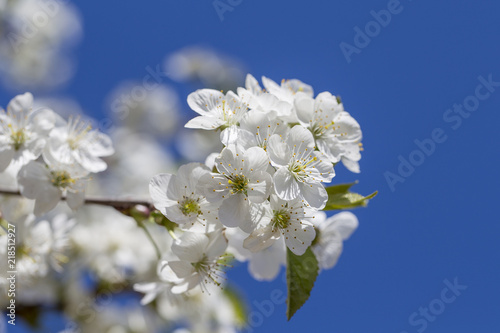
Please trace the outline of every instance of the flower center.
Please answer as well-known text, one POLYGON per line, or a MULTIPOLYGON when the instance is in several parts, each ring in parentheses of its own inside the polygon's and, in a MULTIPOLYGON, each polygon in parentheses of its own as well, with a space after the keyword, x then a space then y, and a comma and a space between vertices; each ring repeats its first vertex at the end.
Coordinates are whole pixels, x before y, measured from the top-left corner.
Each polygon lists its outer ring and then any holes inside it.
POLYGON ((273 227, 275 228, 282 229, 286 229, 289 225, 290 219, 290 215, 288 211, 289 210, 281 209, 283 210, 273 211, 274 216, 272 220, 271 221, 273 227))
POLYGON ((220 287, 222 283, 225 279, 224 274, 224 267, 232 267, 225 262, 229 258, 224 255, 210 260, 205 254, 202 259, 199 261, 191 264, 195 270, 201 277, 201 284, 202 292, 206 291, 209 293, 206 285, 210 283, 220 287))
POLYGON ((13 126, 9 124, 9 127, 11 131, 11 135, 10 137, 13 143, 14 147, 14 148, 16 151, 20 149, 22 145, 26 142, 27 138, 27 136, 22 128, 16 131, 11 127, 13 126))
POLYGON ((70 174, 68 172, 64 171, 53 171, 52 173, 51 171, 52 178, 51 180, 52 184, 56 187, 65 188, 75 183, 75 179, 71 178, 70 174))
POLYGON ((248 179, 243 175, 237 175, 228 180, 228 182, 231 186, 231 190, 232 194, 241 193, 245 193, 243 194, 247 195, 247 191, 248 179))
MULTIPOLYGON (((320 122, 316 122, 309 128, 315 140, 321 139, 326 133, 326 132, 329 128, 335 124, 333 120, 329 123, 323 124, 320 122)), ((332 128, 335 129, 335 127, 332 128)))
POLYGON ((195 200, 191 198, 186 198, 185 200, 180 203, 179 204, 179 208, 184 215, 187 216, 193 213, 199 214, 200 208, 197 200, 195 200))
POLYGON ((68 137, 67 141, 70 149, 74 150, 78 148, 80 141, 82 141, 92 129, 91 125, 83 121, 82 122, 78 116, 75 120, 71 116, 68 122, 68 137))
POLYGON ((317 161, 317 157, 313 157, 308 162, 304 162, 307 160, 305 158, 301 160, 297 160, 292 163, 289 167, 290 171, 295 174, 296 178, 305 177, 307 176, 305 172, 305 170, 307 166, 315 161, 317 161))

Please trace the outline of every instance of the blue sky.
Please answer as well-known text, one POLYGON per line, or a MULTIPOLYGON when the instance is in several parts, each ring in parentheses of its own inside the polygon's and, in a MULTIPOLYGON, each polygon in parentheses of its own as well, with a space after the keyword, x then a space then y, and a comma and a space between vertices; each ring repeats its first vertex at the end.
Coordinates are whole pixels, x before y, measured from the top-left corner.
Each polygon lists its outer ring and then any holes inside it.
MULTIPOLYGON (((379 189, 379 194, 367 208, 356 210, 361 226, 346 243, 338 266, 320 275, 308 303, 287 323, 285 313, 286 305, 280 304, 255 332, 269 332, 278 328, 297 333, 312 329, 321 332, 464 332, 499 332, 500 288, 498 284, 500 269, 498 198, 499 131, 497 127, 500 120, 500 26, 498 0, 456 1, 403 0, 399 2, 383 0, 337 1, 299 1, 225 0, 234 10, 225 12, 221 21, 212 2, 195 0, 130 2, 111 0, 105 2, 85 1, 75 2, 84 18, 84 38, 77 52, 79 70, 69 86, 61 92, 75 98, 98 119, 104 117, 104 98, 120 80, 144 78, 146 67, 160 64, 166 54, 192 44, 209 46, 242 60, 255 77, 264 75, 274 79, 297 78, 312 85, 316 92, 329 91, 342 97, 345 107, 362 125, 364 149, 360 175, 354 175, 339 165, 334 182, 361 181, 353 188, 364 195, 379 189), (440 134, 432 154, 419 153, 415 140, 430 142, 436 129, 440 134), (392 8, 391 21, 378 29, 371 11, 378 12, 392 8), (410 174, 399 175, 400 157, 419 163, 410 174), (368 24, 371 41, 356 45, 355 28, 365 30, 368 24), (341 48, 341 42, 357 48, 347 59, 341 48), (443 292, 448 285, 456 282, 467 289, 443 292), (471 111, 453 112, 454 104, 465 103, 471 111), (392 189, 387 180, 388 172, 399 177, 392 189), (428 318, 419 312, 431 306, 428 318), (484 79, 499 83, 484 85, 484 79)), ((253 281, 242 264, 229 275, 246 293, 248 301, 260 303, 269 299, 273 289, 287 290, 280 278, 270 284, 253 281)), ((2 90, 0 97, 3 106, 13 95, 2 90)), ((180 91, 184 102, 188 91, 180 91)))

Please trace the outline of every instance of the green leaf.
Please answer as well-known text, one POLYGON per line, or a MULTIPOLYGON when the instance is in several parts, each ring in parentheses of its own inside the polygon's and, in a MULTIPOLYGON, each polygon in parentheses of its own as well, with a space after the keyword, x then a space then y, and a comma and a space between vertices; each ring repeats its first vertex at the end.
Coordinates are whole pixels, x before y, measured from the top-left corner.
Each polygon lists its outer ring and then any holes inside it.
POLYGON ((366 206, 369 199, 371 199, 377 195, 378 191, 376 191, 369 195, 365 196, 349 191, 352 186, 357 183, 349 183, 347 184, 342 184, 326 188, 328 195, 328 200, 326 205, 323 210, 336 210, 349 209, 359 207, 366 206))
POLYGON ((359 182, 355 181, 357 182, 350 183, 340 184, 327 187, 326 186, 326 190, 329 196, 336 194, 347 193, 352 186, 357 184, 359 182))
POLYGON ((300 309, 309 297, 319 271, 318 262, 310 247, 301 257, 296 255, 287 248, 287 267, 286 271, 287 277, 287 287, 288 291, 287 308, 287 318, 289 321, 299 308, 300 309))
POLYGON ((247 323, 248 306, 243 299, 240 292, 236 288, 226 285, 223 290, 223 294, 227 297, 233 308, 237 325, 241 328, 246 327, 247 323))

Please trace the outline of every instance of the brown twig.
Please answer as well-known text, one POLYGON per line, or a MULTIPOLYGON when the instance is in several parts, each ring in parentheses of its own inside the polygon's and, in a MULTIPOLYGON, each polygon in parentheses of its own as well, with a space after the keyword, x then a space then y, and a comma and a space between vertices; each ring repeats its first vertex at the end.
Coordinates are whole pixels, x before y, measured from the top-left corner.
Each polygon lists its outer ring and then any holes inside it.
MULTIPOLYGON (((85 197, 85 204, 90 204, 106 206, 112 207, 122 212, 129 210, 135 207, 140 205, 145 207, 150 211, 154 210, 154 206, 151 202, 140 200, 116 200, 108 198, 103 198, 85 197)), ((0 194, 5 195, 10 195, 21 196, 20 190, 14 190, 0 189, 0 194)), ((64 196, 60 200, 67 200, 64 196)))

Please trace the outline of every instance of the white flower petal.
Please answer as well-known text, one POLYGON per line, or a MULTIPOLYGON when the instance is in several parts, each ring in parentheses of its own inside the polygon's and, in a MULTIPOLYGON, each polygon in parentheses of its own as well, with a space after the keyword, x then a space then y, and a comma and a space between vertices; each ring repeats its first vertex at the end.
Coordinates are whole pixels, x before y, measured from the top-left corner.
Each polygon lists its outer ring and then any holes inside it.
POLYGON ((224 94, 219 91, 211 89, 200 89, 188 95, 187 101, 190 108, 201 115, 208 115, 212 113, 212 110, 216 109, 221 100, 225 98, 224 94))
POLYGON ((247 74, 245 82, 245 86, 246 88, 247 89, 254 94, 257 94, 262 92, 262 87, 261 89, 260 85, 256 79, 251 74, 247 74))
POLYGON ((244 153, 243 158, 245 160, 244 167, 244 171, 243 169, 244 174, 249 175, 254 172, 265 172, 269 164, 269 158, 265 150, 259 147, 251 147, 244 153))
POLYGON ((34 212, 35 216, 39 216, 44 214, 55 208, 60 200, 62 195, 62 191, 56 187, 52 186, 48 186, 44 191, 43 195, 38 195, 35 202, 34 212))
POLYGON ((332 224, 326 228, 326 230, 335 229, 341 236, 343 240, 347 240, 351 235, 357 228, 359 224, 357 217, 353 213, 346 211, 347 212, 342 212, 332 216, 325 221, 325 224, 330 223, 332 224))
POLYGON ((341 141, 356 142, 362 140, 362 134, 360 126, 356 120, 350 116, 350 114, 346 112, 342 112, 335 120, 335 128, 334 132, 337 139, 341 141))
POLYGON ((220 135, 220 139, 222 143, 224 146, 235 145, 239 139, 238 134, 239 128, 235 125, 233 125, 223 130, 220 135))
POLYGON ((113 144, 111 138, 107 135, 98 131, 92 131, 92 139, 87 147, 87 148, 93 155, 98 156, 111 156, 114 152, 113 144))
POLYGON ((326 139, 321 138, 316 141, 318 148, 329 160, 330 162, 335 163, 339 162, 344 151, 343 146, 337 139, 331 137, 326 139))
POLYGON ((192 289, 201 283, 201 276, 198 274, 194 274, 189 277, 185 279, 182 283, 173 286, 171 290, 173 294, 181 294, 187 292, 187 291, 192 289))
POLYGON ((246 223, 251 223, 250 215, 249 211, 250 209, 248 200, 243 193, 237 193, 230 196, 223 201, 219 209, 219 219, 221 223, 227 227, 238 227, 246 223))
POLYGON ((307 150, 313 150, 315 143, 314 139, 310 131, 299 125, 297 125, 292 128, 288 134, 287 142, 291 149, 296 152, 303 152, 307 150))
POLYGON ((252 257, 249 262, 248 268, 250 273, 256 280, 263 281, 271 281, 275 279, 279 272, 281 267, 286 264, 286 248, 284 243, 282 239, 279 239, 271 246, 258 253, 254 253, 252 257))
POLYGON ((37 162, 33 161, 21 168, 18 174, 18 182, 20 187, 20 191, 23 196, 29 199, 36 199, 38 196, 43 195, 43 192, 50 189, 50 187, 56 188, 50 183, 51 176, 50 172, 45 166, 37 162))
POLYGON ((205 253, 206 254, 208 258, 218 258, 224 254, 226 250, 228 245, 228 242, 222 231, 217 231, 212 233, 208 234, 209 239, 209 243, 207 249, 205 253))
POLYGON ((195 263, 201 260, 208 244, 209 240, 207 236, 199 233, 185 232, 182 236, 175 241, 171 248, 173 253, 179 257, 179 259, 193 263, 195 263))
POLYGON ((24 116, 26 116, 31 112, 33 104, 33 95, 30 93, 23 93, 25 94, 15 96, 9 103, 7 107, 7 110, 13 112, 20 113, 24 116))
POLYGON ((208 173, 200 178, 197 185, 197 189, 198 193, 202 194, 210 202, 219 202, 228 195, 229 191, 228 186, 228 182, 227 178, 221 175, 208 173))
POLYGON ((97 155, 91 154, 88 150, 82 149, 78 149, 80 150, 76 150, 74 156, 77 162, 84 168, 90 172, 95 173, 101 172, 107 169, 107 164, 101 159, 97 155))
POLYGON ((67 190, 66 199, 68 205, 71 209, 75 210, 79 208, 84 204, 85 200, 85 192, 82 188, 82 190, 76 191, 68 191, 67 190))
POLYGON ((267 200, 269 196, 271 189, 272 182, 272 178, 269 173, 265 172, 260 172, 256 173, 252 173, 252 176, 247 180, 249 180, 247 192, 249 200, 253 203, 261 203, 267 200))
POLYGON ((273 244, 280 236, 279 232, 273 231, 273 227, 270 225, 254 230, 243 242, 243 247, 248 250, 255 253, 263 250, 267 248, 273 244))
POLYGON ((324 186, 320 183, 300 183, 299 185, 300 189, 300 193, 307 203, 313 208, 320 210, 324 208, 328 199, 328 195, 324 186))
POLYGON ((351 160, 345 157, 342 157, 341 162, 342 160, 343 165, 350 171, 354 173, 360 173, 360 166, 358 162, 356 161, 351 160))
POLYGON ((326 238, 322 239, 318 245, 316 245, 312 248, 318 260, 321 269, 329 269, 335 266, 342 252, 343 248, 342 238, 339 233, 332 233, 326 238))
POLYGON ((51 131, 54 127, 56 119, 56 115, 52 110, 48 109, 40 109, 33 112, 32 117, 32 122, 34 126, 34 131, 40 134, 45 135, 51 131))
POLYGON ((225 123, 224 122, 224 121, 220 119, 209 116, 199 116, 192 119, 186 123, 185 127, 187 128, 200 129, 209 130, 213 130, 218 128, 225 123))
POLYGON ((241 153, 237 151, 232 151, 237 149, 233 146, 230 147, 227 147, 222 150, 220 156, 216 160, 216 166, 218 171, 223 175, 228 176, 238 174, 240 170, 241 162, 241 155, 236 158, 236 154, 241 153))
POLYGON ((167 217, 167 213, 165 207, 173 205, 174 201, 167 196, 167 191, 169 184, 171 180, 174 176, 170 174, 161 174, 154 176, 151 180, 149 184, 149 189, 150 195, 153 201, 154 206, 159 210, 167 217))
MULTIPOLYGON (((8 167, 11 162, 13 158, 15 153, 13 149, 9 146, 5 145, 6 144, 0 141, 0 172, 2 172, 8 167)), ((1 136, 0 139, 1 141, 1 136)))
POLYGON ((292 220, 287 228, 283 231, 286 245, 293 253, 300 256, 304 254, 308 247, 310 246, 316 235, 316 233, 313 225, 304 221, 296 221, 292 220))
POLYGON ((273 166, 284 166, 288 164, 290 160, 290 154, 288 146, 283 140, 280 135, 273 135, 269 140, 267 149, 271 161, 273 166))
POLYGON ((310 97, 305 95, 301 95, 300 98, 295 99, 295 108, 297 116, 299 120, 304 126, 308 126, 310 125, 310 121, 314 118, 314 101, 315 100, 310 97))
POLYGON ((291 200, 296 198, 299 194, 299 185, 295 179, 293 175, 286 167, 282 167, 274 174, 273 181, 276 193, 281 199, 286 200, 291 200))
POLYGON ((173 271, 177 278, 182 279, 184 279, 190 276, 194 273, 194 269, 190 262, 182 261, 169 261, 168 264, 172 271, 173 271))

